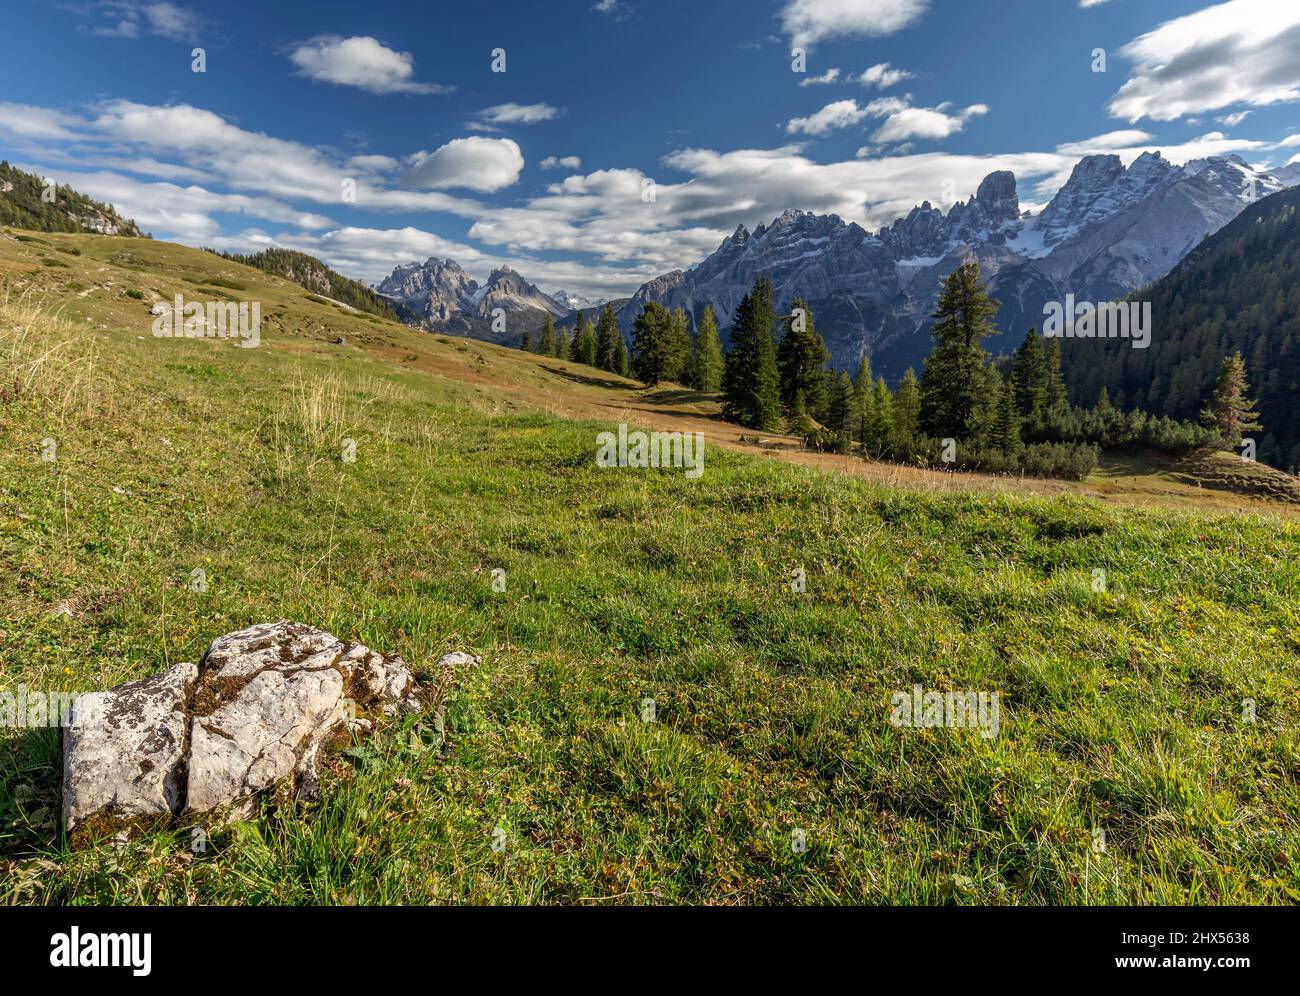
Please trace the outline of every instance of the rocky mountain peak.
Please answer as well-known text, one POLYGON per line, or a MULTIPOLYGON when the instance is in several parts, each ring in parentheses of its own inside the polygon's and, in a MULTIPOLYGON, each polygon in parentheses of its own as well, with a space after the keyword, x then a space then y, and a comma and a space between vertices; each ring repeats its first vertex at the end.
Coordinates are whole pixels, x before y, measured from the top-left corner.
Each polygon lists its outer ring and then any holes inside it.
POLYGON ((1020 213, 1016 178, 1012 172, 1004 170, 988 174, 979 186, 975 198, 991 221, 997 225, 1019 219, 1020 213))
POLYGON ((502 308, 508 312, 528 310, 546 311, 558 317, 568 314, 573 309, 542 292, 511 267, 503 266, 494 269, 482 286, 468 276, 461 266, 453 260, 431 257, 424 262, 400 265, 374 288, 380 293, 409 307, 431 322, 444 323, 457 316, 488 318, 494 309, 502 308))

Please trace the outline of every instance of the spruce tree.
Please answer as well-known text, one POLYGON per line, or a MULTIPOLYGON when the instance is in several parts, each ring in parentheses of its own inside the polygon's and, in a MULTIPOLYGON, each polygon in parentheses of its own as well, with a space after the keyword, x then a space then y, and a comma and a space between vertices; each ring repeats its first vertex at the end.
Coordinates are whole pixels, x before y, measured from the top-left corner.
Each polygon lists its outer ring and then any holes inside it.
POLYGON ((825 365, 831 357, 821 336, 816 332, 811 312, 806 303, 796 298, 792 303, 790 316, 782 319, 785 330, 777 350, 777 360, 782 405, 787 414, 792 414, 796 398, 801 395, 805 410, 820 411, 825 404, 826 388, 826 376, 825 365))
POLYGON ((676 317, 660 304, 651 301, 645 304, 641 313, 635 320, 632 339, 631 373, 650 387, 671 377, 676 365, 674 353, 676 348, 674 324, 676 317))
POLYGON ((1007 382, 1001 391, 990 444, 1002 451, 1009 457, 1018 458, 1023 449, 1021 430, 1022 419, 1019 409, 1019 401, 1016 385, 1012 382, 1007 382))
POLYGON ((996 366, 991 365, 984 368, 982 375, 983 387, 976 392, 975 408, 971 422, 971 427, 967 438, 978 448, 995 446, 994 440, 997 430, 999 411, 1004 395, 1010 392, 996 366))
POLYGON ((1014 354, 1012 364, 1012 378, 1016 408, 1022 419, 1032 424, 1042 421, 1047 408, 1048 382, 1048 371, 1047 358, 1042 339, 1036 329, 1030 329, 1024 341, 1014 354))
POLYGON ((1045 399, 1047 416, 1058 419, 1064 418, 1069 412, 1068 395, 1061 368, 1062 351, 1060 338, 1053 338, 1048 342, 1045 352, 1046 380, 1046 392, 1045 399))
POLYGON ((737 308, 732 328, 731 348, 726 357, 723 375, 724 416, 728 419, 751 428, 772 431, 780 426, 780 384, 771 332, 775 322, 771 283, 765 278, 759 278, 752 291, 743 298, 737 308))
POLYGON ((568 360, 570 356, 569 336, 565 329, 561 327, 556 329, 556 357, 563 360, 568 360))
POLYGON ((879 377, 870 393, 869 414, 865 422, 865 432, 864 445, 874 456, 889 453, 891 441, 894 435, 894 399, 883 377, 879 377))
POLYGON ((870 419, 873 387, 872 373, 868 357, 864 357, 860 362, 858 369, 853 381, 856 404, 858 409, 859 421, 857 429, 857 437, 860 442, 865 442, 869 433, 868 423, 870 419))
POLYGON ((525 327, 521 336, 520 349, 527 352, 532 352, 532 343, 531 330, 525 327))
POLYGON ((669 313, 666 334, 667 349, 666 354, 667 363, 665 369, 663 379, 681 383, 685 381, 690 370, 692 355, 690 328, 690 318, 683 308, 679 307, 669 313))
POLYGON ((975 419, 989 381, 985 374, 986 354, 982 346, 982 339, 997 332, 991 322, 999 304, 990 298, 981 283, 978 264, 968 263, 957 268, 946 280, 932 319, 931 334, 935 343, 925 363, 921 381, 921 425, 926 432, 936 437, 967 438, 975 431, 975 419))
POLYGON ((628 376, 630 371, 626 347, 621 332, 615 329, 614 348, 611 371, 621 376, 628 376))
POLYGON ((853 384, 847 373, 841 370, 831 372, 829 380, 825 426, 836 435, 836 450, 845 453, 851 449, 854 436, 859 424, 859 417, 853 384))
POLYGON ((617 358, 618 346, 621 342, 621 334, 611 305, 606 303, 600 315, 596 339, 596 367, 617 373, 617 358))
POLYGON ((1217 431, 1223 442, 1229 447, 1235 448, 1241 444, 1243 433, 1260 431, 1263 427, 1258 419, 1255 402, 1248 397, 1248 388, 1245 364, 1241 354, 1237 352, 1225 358, 1209 402, 1202 412, 1201 420, 1204 425, 1217 431))

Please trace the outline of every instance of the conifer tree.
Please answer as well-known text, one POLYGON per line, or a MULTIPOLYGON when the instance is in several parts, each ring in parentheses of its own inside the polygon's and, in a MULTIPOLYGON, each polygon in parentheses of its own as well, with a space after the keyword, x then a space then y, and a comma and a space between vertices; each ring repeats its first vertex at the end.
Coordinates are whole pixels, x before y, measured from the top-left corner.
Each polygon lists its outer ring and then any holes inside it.
POLYGON ((1248 397, 1248 388, 1245 364, 1241 354, 1237 352, 1225 358, 1209 402, 1201 414, 1201 420, 1204 425, 1217 431, 1226 445, 1233 448, 1241 444, 1243 433, 1259 431, 1263 428, 1258 419, 1255 402, 1248 397))
POLYGON ((617 348, 622 339, 611 304, 606 303, 600 314, 596 340, 596 367, 613 372, 619 372, 616 367, 617 359, 617 348))
POLYGON ((698 322, 693 351, 693 368, 690 385, 701 392, 715 392, 720 388, 723 368, 722 355, 715 315, 711 305, 705 305, 698 322))
POLYGON ((894 395, 893 404, 893 424, 895 445, 901 449, 908 448, 913 444, 919 431, 920 393, 917 378, 912 368, 908 368, 904 374, 894 395))
POLYGON ((856 433, 858 440, 865 443, 869 432, 868 424, 871 412, 873 384, 870 362, 866 356, 862 358, 853 381, 855 398, 858 410, 859 422, 856 433))
POLYGON ((561 327, 556 329, 556 357, 563 360, 568 360, 570 356, 569 336, 565 329, 561 327))
POLYGON ((663 379, 681 383, 685 381, 690 370, 692 353, 690 330, 690 319, 684 308, 679 307, 669 313, 667 327, 667 362, 663 379))
POLYGON ((991 365, 984 368, 982 375, 984 387, 977 391, 975 397, 975 408, 968 437, 978 449, 994 445, 998 416, 1003 397, 1008 390, 997 367, 991 365))
POLYGON ((797 297, 792 303, 790 316, 781 318, 784 333, 777 349, 777 361, 780 383, 781 402, 787 414, 792 414, 796 398, 801 395, 805 410, 820 411, 825 404, 826 390, 826 376, 825 365, 831 357, 821 336, 816 332, 811 312, 806 303, 797 297))
POLYGON ((611 371, 622 376, 629 376, 629 365, 626 347, 621 332, 615 329, 614 350, 611 371))
POLYGON ((977 410, 987 389, 988 379, 984 373, 987 356, 981 344, 984 338, 997 332, 991 322, 999 304, 990 298, 980 281, 978 264, 968 263, 957 268, 946 280, 932 319, 931 334, 935 343, 925 363, 921 383, 921 424, 925 431, 936 437, 968 438, 974 431, 977 410))
POLYGON ((1062 351, 1060 338, 1053 338, 1048 342, 1045 352, 1046 380, 1046 414, 1050 417, 1061 418, 1068 414, 1069 410, 1068 394, 1062 373, 1061 365, 1062 351))
POLYGON ((879 377, 870 393, 870 408, 869 415, 865 422, 866 430, 864 444, 874 455, 882 455, 890 451, 890 442, 894 435, 894 399, 883 377, 879 377))
POLYGON ((583 314, 579 317, 576 337, 577 347, 573 357, 580 362, 592 366, 597 366, 597 345, 595 333, 592 322, 587 315, 583 314))
POLYGON ((532 343, 531 330, 525 327, 521 335, 520 350, 531 352, 532 350, 532 343))
POLYGON ((556 347, 556 341, 554 321, 552 316, 548 313, 545 317, 539 345, 539 352, 543 355, 551 356, 555 355, 556 347))
POLYGON ((1016 409, 1023 420, 1032 424, 1042 421, 1047 408, 1048 384, 1048 364, 1043 342, 1036 329, 1030 329, 1024 341, 1014 354, 1012 364, 1012 377, 1016 409))
POLYGON ((825 426, 836 435, 836 449, 841 452, 847 452, 851 447, 854 436, 859 424, 859 416, 855 399, 854 387, 847 373, 841 370, 830 373, 825 426))
POLYGON ((752 291, 743 298, 737 308, 731 334, 731 348, 726 357, 723 376, 724 414, 726 418, 751 428, 772 431, 780 426, 780 381, 771 334, 775 322, 771 283, 765 278, 759 278, 752 291))
POLYGON ((1003 386, 1000 395, 990 443, 1012 458, 1018 457, 1023 449, 1021 430, 1022 420, 1019 409, 1019 400, 1014 382, 1009 381, 1003 386))
POLYGON ((631 368, 632 374, 649 386, 653 386, 664 380, 670 379, 677 364, 674 354, 677 347, 675 324, 675 316, 660 304, 650 301, 645 304, 641 314, 636 318, 633 330, 631 368))

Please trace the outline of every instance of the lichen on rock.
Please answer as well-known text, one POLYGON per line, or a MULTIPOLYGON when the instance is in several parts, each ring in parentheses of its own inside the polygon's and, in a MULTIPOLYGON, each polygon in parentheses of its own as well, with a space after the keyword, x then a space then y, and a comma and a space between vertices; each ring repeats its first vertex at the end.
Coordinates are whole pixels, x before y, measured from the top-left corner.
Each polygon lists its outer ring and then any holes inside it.
MULTIPOLYGON (((115 827, 143 819, 182 819, 208 813, 248 816, 258 795, 292 779, 295 789, 309 794, 317 787, 321 750, 342 731, 373 729, 372 719, 419 711, 423 706, 422 690, 400 657, 384 655, 306 625, 281 620, 230 633, 214 641, 198 665, 183 663, 153 677, 77 698, 63 742, 63 822, 69 832, 83 826, 115 827)), ((477 659, 455 653, 443 659, 450 664, 477 659)))

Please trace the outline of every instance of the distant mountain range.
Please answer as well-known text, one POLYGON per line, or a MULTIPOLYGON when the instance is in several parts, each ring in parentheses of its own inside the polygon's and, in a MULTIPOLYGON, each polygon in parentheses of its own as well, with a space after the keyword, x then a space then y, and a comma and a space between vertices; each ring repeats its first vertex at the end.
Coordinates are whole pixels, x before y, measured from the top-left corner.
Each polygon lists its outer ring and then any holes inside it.
POLYGON ((446 322, 457 314, 480 319, 490 318, 494 309, 503 308, 507 313, 531 310, 545 311, 558 318, 569 313, 574 307, 546 294, 509 267, 494 269, 486 282, 480 285, 468 275, 458 263, 450 259, 441 260, 431 257, 425 262, 399 266, 374 288, 381 294, 399 300, 431 322, 446 322))
MULTIPOLYGON (((737 305, 760 275, 772 280, 778 307, 785 310, 796 296, 808 302, 836 367, 852 370, 867 355, 877 372, 893 380, 922 363, 930 348, 929 318, 944 278, 963 262, 976 261, 1000 306, 996 321, 1005 337, 989 344, 995 352, 1010 351, 1028 328, 1041 325, 1044 305, 1072 294, 1080 301, 1114 301, 1162 277, 1207 237, 1235 218, 1247 205, 1300 182, 1300 163, 1271 172, 1257 171, 1237 156, 1201 159, 1177 167, 1158 153, 1144 153, 1126 168, 1117 155, 1086 155, 1041 214, 1022 213, 1015 175, 1004 170, 988 174, 972 197, 943 211, 927 201, 875 233, 831 215, 790 210, 752 232, 742 225, 709 256, 690 270, 674 270, 642 285, 632 297, 618 302, 618 322, 626 338, 647 301, 686 309, 695 320, 711 304, 725 335, 737 305)), ((523 323, 538 327, 544 315, 570 316, 598 305, 561 291, 549 296, 510 268, 497 269, 481 287, 455 261, 432 259, 398 267, 375 290, 420 316, 421 324, 502 342, 516 342, 523 323), (510 334, 498 335, 489 328, 492 311, 499 306, 512 316, 510 334)))
POLYGON ((48 188, 41 177, 12 167, 8 162, 0 161, 0 224, 44 232, 89 233, 121 236, 144 237, 135 221, 123 217, 112 206, 92 199, 64 185, 48 188), (46 189, 52 190, 53 199, 46 199, 46 189))
POLYGON ((1014 174, 1005 171, 988 174, 971 200, 954 204, 946 213, 926 202, 874 234, 836 216, 790 211, 750 232, 742 225, 703 262, 687 271, 673 271, 643 285, 617 316, 626 334, 647 300, 685 309, 696 317, 707 303, 725 328, 741 298, 761 275, 772 280, 778 307, 785 309, 796 296, 807 300, 836 367, 851 369, 866 355, 878 372, 895 379, 909 366, 918 367, 929 351, 929 316, 944 278, 963 262, 976 261, 1001 307, 996 320, 1006 339, 989 344, 996 352, 1014 348, 1027 328, 1041 325, 1044 304, 1073 292, 1078 300, 1114 301, 1166 273, 1204 239, 1237 216, 1245 206, 1300 180, 1293 168, 1271 174, 1254 170, 1238 157, 1203 159, 1178 167, 1156 153, 1145 153, 1126 168, 1117 155, 1085 156, 1047 207, 1037 217, 1021 213, 1014 174))
POLYGON ((547 314, 558 319, 572 313, 575 299, 564 293, 562 299, 547 294, 509 267, 496 268, 482 285, 470 277, 455 260, 430 258, 423 263, 412 263, 399 266, 386 278, 375 286, 376 291, 415 317, 411 324, 509 345, 517 345, 523 332, 540 328, 547 314), (492 319, 497 308, 505 311, 504 331, 499 331, 492 319))

